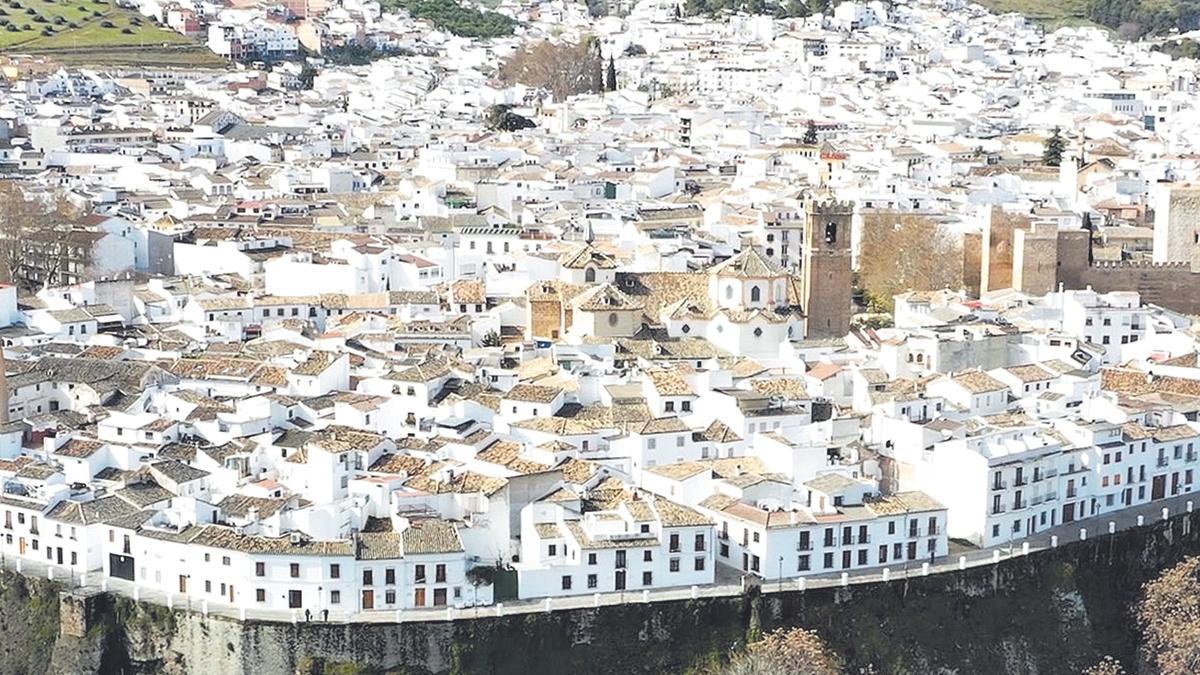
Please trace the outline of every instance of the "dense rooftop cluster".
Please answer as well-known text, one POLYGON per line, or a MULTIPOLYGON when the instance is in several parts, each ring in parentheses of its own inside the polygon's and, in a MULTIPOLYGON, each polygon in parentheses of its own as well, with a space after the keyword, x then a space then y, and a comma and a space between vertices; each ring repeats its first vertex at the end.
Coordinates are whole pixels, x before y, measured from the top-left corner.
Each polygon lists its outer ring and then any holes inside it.
POLYGON ((356 614, 561 596, 702 586, 743 575, 780 580, 944 559, 955 544, 984 549, 1197 489, 1200 372, 1187 292, 1200 249, 1188 233, 1196 173, 1195 66, 1085 28, 1045 32, 962 3, 845 3, 812 18, 679 18, 674 3, 645 2, 592 22, 583 4, 501 2, 498 10, 522 21, 516 36, 484 41, 451 36, 367 2, 314 12, 313 23, 407 27, 393 38, 412 55, 322 70, 301 90, 295 65, 224 72, 59 70, 19 61, 0 105, 0 169, 10 178, 9 213, 45 203, 34 219, 50 236, 20 237, 0 299, 4 381, 0 438, 0 547, 7 556, 235 608, 356 614), (556 100, 543 89, 497 82, 495 68, 520 44, 552 34, 565 41, 591 34, 620 77, 615 89, 556 100), (851 288, 881 263, 901 274, 921 263, 960 269, 958 285, 863 298, 851 288), (904 230, 912 217, 934 223, 960 256, 917 261, 924 249, 880 248, 875 233, 904 230), (499 104, 535 123, 514 132, 487 129, 485 110, 499 104))

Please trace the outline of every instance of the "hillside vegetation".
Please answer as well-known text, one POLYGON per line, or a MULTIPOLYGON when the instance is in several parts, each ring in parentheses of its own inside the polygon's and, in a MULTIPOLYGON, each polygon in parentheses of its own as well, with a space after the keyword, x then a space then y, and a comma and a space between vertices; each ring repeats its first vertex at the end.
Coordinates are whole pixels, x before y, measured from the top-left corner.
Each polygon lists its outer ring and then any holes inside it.
POLYGON ((1066 26, 1094 24, 1106 27, 1129 39, 1136 39, 1144 36, 1169 34, 1172 30, 1187 31, 1200 27, 1200 3, 1196 0, 1059 0, 1053 3, 1042 0, 979 0, 982 5, 997 13, 1016 12, 1051 29, 1066 26))

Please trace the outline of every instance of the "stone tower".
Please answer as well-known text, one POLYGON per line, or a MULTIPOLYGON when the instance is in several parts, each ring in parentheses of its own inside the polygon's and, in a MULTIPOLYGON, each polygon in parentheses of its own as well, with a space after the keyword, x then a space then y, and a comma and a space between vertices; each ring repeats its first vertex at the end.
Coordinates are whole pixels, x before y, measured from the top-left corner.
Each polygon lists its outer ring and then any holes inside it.
POLYGON ((809 200, 805 206, 805 220, 801 278, 801 304, 806 315, 807 338, 842 337, 848 333, 853 310, 852 293, 851 245, 853 205, 832 200, 828 201, 809 200))

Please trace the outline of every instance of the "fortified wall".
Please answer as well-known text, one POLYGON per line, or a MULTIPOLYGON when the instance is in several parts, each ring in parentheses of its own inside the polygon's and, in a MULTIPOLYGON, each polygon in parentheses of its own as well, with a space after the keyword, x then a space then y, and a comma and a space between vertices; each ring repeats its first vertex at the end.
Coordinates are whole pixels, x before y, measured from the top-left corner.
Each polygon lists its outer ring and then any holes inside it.
POLYGON ((1186 314, 1200 314, 1200 271, 1194 271, 1190 263, 1154 263, 1147 261, 1090 261, 1090 233, 1086 230, 1052 232, 1052 226, 1042 223, 1016 222, 1014 218, 994 218, 992 223, 983 233, 964 240, 964 271, 978 266, 979 273, 964 273, 964 282, 969 292, 976 296, 982 291, 1010 288, 1038 295, 1056 290, 1059 285, 1066 289, 1081 289, 1089 287, 1098 292, 1133 291, 1140 293, 1143 301, 1186 314))
POLYGON ((247 623, 144 604, 103 594, 84 597, 63 594, 51 583, 6 572, 0 575, 0 626, 7 638, 0 657, 0 673, 196 673, 515 673, 688 673, 719 661, 747 640, 775 627, 803 626, 817 630, 856 670, 869 664, 882 673, 958 672, 1076 674, 1108 654, 1133 666, 1139 637, 1131 613, 1143 583, 1185 556, 1200 553, 1199 511, 1141 527, 1061 545, 1057 548, 957 572, 858 585, 772 593, 755 590, 738 597, 641 604, 427 623, 314 624, 247 623))

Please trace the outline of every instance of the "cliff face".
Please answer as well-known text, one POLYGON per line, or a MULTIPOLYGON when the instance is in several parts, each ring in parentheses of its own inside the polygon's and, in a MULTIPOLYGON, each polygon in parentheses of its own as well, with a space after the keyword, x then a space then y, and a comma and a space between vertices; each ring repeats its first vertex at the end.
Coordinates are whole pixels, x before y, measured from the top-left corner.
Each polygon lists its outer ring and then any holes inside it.
POLYGON ((1065 545, 1056 550, 958 573, 833 589, 523 615, 439 623, 357 625, 236 623, 101 595, 85 598, 63 595, 50 583, 0 573, 0 673, 404 673, 413 675, 431 673, 683 673, 718 660, 761 630, 797 625, 816 629, 854 667, 871 665, 880 673, 946 673, 1075 674, 1107 654, 1136 665, 1137 629, 1131 613, 1142 583, 1186 555, 1200 553, 1200 513, 1134 530, 1065 545))

